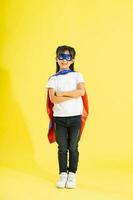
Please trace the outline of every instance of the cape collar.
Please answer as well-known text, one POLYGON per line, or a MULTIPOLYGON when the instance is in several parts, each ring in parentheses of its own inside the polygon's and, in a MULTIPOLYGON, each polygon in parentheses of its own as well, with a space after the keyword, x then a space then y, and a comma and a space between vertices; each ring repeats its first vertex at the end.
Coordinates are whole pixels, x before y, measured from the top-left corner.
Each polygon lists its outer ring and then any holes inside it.
POLYGON ((61 70, 49 77, 51 78, 53 76, 63 75, 71 72, 76 72, 70 69, 70 70, 63 69, 65 70, 61 70))

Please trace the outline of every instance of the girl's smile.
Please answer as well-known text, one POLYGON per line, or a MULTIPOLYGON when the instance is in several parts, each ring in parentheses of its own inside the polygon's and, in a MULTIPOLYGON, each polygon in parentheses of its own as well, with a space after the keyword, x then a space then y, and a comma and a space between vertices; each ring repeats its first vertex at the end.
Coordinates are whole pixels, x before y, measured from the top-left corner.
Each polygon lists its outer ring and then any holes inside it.
POLYGON ((69 63, 66 63, 62 62, 61 65, 67 65, 69 63))

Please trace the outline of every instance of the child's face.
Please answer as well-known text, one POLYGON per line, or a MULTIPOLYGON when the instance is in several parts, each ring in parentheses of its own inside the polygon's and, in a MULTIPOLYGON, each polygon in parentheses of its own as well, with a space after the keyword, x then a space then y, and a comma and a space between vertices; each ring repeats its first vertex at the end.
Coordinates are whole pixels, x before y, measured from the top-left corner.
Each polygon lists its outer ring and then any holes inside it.
MULTIPOLYGON (((65 69, 69 69, 69 67, 74 61, 74 59, 73 59, 69 61, 65 59, 61 60, 60 61, 57 57, 56 60, 58 63, 60 67, 60 70, 65 69)), ((70 54, 68 50, 66 50, 62 53, 66 54, 70 54)))

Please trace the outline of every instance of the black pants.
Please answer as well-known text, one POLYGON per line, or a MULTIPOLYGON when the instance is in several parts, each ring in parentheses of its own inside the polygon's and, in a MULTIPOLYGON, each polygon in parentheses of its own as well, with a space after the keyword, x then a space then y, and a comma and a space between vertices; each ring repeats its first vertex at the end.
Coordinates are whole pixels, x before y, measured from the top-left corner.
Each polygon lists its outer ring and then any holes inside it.
POLYGON ((76 173, 79 159, 78 143, 80 139, 80 135, 81 119, 81 115, 75 115, 77 116, 61 117, 53 116, 54 125, 56 140, 57 145, 58 143, 58 153, 59 171, 59 175, 61 172, 65 172, 70 171, 76 173), (69 150, 69 168, 67 165, 67 153, 69 150))

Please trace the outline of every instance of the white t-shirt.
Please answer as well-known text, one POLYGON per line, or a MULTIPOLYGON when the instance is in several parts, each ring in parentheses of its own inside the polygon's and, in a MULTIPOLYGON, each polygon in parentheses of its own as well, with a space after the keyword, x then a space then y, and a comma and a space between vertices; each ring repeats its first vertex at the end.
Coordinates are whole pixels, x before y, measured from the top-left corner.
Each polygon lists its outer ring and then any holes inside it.
MULTIPOLYGON (((55 76, 53 76, 49 79, 46 87, 49 88, 53 88, 57 91, 69 91, 77 89, 77 83, 84 82, 86 82, 85 81, 82 74, 79 72, 71 72, 66 74, 55 76)), ((60 116, 64 117, 65 116, 69 116, 82 115, 83 107, 83 103, 81 95, 80 97, 73 98, 69 100, 67 100, 63 102, 58 103, 54 103, 53 110, 53 116, 60 116)))

